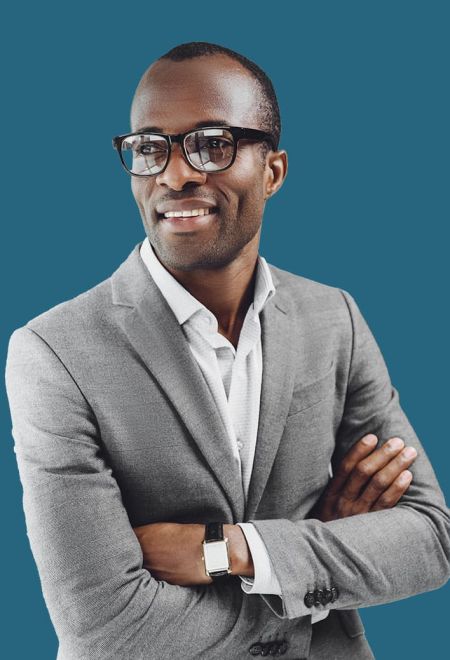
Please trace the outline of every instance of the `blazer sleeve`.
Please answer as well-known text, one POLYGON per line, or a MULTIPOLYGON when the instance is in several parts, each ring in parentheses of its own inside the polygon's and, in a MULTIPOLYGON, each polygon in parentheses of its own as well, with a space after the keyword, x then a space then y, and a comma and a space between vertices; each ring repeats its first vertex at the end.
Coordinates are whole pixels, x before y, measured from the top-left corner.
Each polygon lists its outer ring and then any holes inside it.
MULTIPOLYGON (((281 588, 273 568, 271 565, 270 558, 259 534, 251 523, 237 523, 242 529, 249 547, 254 567, 254 577, 239 576, 242 581, 241 586, 242 590, 248 595, 259 594, 273 612, 278 616, 280 605, 273 607, 271 602, 277 594, 275 601, 281 598, 281 588)), ((316 608, 312 608, 311 613, 311 623, 314 623, 327 617, 329 611, 321 611, 316 608)))
POLYGON ((291 520, 285 519, 251 520, 263 539, 280 584, 283 596, 266 596, 278 616, 289 619, 312 613, 306 593, 335 587, 337 591, 332 601, 319 607, 323 609, 349 609, 387 603, 441 587, 449 579, 450 533, 449 511, 432 467, 423 447, 400 405, 398 392, 392 385, 385 363, 376 342, 355 301, 347 291, 341 291, 348 309, 352 347, 344 412, 335 440, 336 444, 333 460, 334 469, 353 444, 370 431, 378 436, 378 447, 393 436, 400 436, 405 443, 416 448, 418 455, 409 470, 414 474, 409 488, 394 508, 350 517, 324 523, 316 519, 291 520))
POLYGON ((193 653, 197 648, 199 656, 217 640, 226 639, 236 622, 236 612, 241 611, 242 591, 236 584, 183 587, 156 580, 143 567, 142 551, 123 505, 119 487, 103 455, 97 422, 90 405, 64 365, 48 344, 27 326, 14 330, 9 343, 6 370, 6 384, 13 426, 14 447, 23 491, 23 503, 28 537, 39 575, 44 598, 60 644, 58 657, 67 660, 117 660, 142 657, 179 657, 181 640, 193 653))

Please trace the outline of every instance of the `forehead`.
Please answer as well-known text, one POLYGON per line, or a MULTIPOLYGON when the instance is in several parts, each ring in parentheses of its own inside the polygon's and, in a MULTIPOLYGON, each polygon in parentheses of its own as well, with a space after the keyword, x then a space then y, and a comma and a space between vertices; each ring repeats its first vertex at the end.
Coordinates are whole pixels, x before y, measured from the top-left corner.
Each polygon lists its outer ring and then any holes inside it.
POLYGON ((154 127, 166 133, 179 133, 190 129, 200 122, 211 121, 223 121, 235 126, 259 128, 255 99, 259 97, 260 92, 258 84, 247 70, 239 63, 224 55, 214 55, 176 62, 168 60, 161 60, 152 65, 143 76, 132 107, 131 126, 133 131, 146 127, 154 127))

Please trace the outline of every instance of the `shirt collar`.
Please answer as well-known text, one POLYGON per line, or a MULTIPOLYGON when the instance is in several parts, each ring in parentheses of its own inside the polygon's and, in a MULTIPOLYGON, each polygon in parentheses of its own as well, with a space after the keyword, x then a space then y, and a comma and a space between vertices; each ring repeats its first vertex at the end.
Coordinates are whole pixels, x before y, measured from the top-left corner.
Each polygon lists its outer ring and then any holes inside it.
MULTIPOLYGON (((157 257, 147 236, 143 241, 140 250, 140 255, 151 276, 174 313, 180 325, 184 323, 189 319, 199 310, 205 310, 210 317, 211 312, 185 288, 180 284, 162 264, 157 257)), ((269 267, 264 257, 258 255, 253 306, 254 310, 258 315, 267 302, 276 293, 269 267)))

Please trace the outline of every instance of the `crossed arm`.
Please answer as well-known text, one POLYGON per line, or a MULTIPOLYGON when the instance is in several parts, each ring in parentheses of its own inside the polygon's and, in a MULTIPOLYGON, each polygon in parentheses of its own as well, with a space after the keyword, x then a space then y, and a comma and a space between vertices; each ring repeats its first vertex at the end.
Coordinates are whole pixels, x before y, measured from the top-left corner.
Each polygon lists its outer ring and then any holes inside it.
MULTIPOLYGON (((415 460, 417 453, 413 447, 405 447, 401 438, 392 438, 378 449, 374 449, 378 438, 373 434, 368 434, 353 446, 347 453, 309 517, 326 522, 362 513, 391 508, 397 503, 408 488, 413 474, 407 469, 415 460)), ((133 528, 143 552, 143 566, 157 579, 181 586, 189 586, 212 583, 213 579, 206 575, 202 557, 202 543, 204 536, 204 524, 185 524, 159 522, 133 528)), ((224 524, 224 534, 229 540, 231 571, 233 575, 254 577, 254 570, 252 557, 242 529, 238 525, 224 524)))
MULTIPOLYGON (((243 605, 243 594, 234 581, 223 585, 206 584, 200 553, 203 525, 131 527, 119 487, 99 447, 99 431, 94 413, 69 371, 52 348, 52 332, 47 340, 29 326, 14 331, 9 344, 6 374, 17 460, 24 493, 23 499, 29 542, 39 571, 44 597, 60 643, 61 659, 94 660, 146 657, 158 649, 159 657, 172 657, 179 640, 195 631, 195 652, 198 657, 211 646, 212 632, 218 657, 223 657, 232 642, 239 648, 246 621, 236 624, 236 614, 243 605), (167 581, 155 579, 159 570, 173 573, 167 581), (154 568, 149 572, 142 565, 142 549, 146 565, 154 568), (179 585, 192 583, 196 585, 186 589, 179 585), (185 534, 180 544, 179 531, 185 534)), ((304 590, 333 582, 341 589, 340 600, 331 607, 345 609, 381 604, 440 587, 449 578, 450 518, 430 462, 401 409, 376 344, 355 305, 350 299, 354 340, 345 411, 338 432, 334 469, 336 474, 307 520, 250 520, 261 535, 277 573, 283 595, 283 610, 278 617, 292 619, 311 613, 303 601, 304 590), (387 457, 384 441, 398 435, 418 451, 411 487, 397 483, 408 464, 395 451, 387 457), (356 441, 373 431, 382 445, 377 451, 369 446, 366 454, 356 441), (378 488, 385 488, 374 500, 378 488)), ((229 526, 237 575, 251 570, 239 527, 229 526)), ((262 623, 268 609, 259 609, 259 599, 253 600, 262 623)))

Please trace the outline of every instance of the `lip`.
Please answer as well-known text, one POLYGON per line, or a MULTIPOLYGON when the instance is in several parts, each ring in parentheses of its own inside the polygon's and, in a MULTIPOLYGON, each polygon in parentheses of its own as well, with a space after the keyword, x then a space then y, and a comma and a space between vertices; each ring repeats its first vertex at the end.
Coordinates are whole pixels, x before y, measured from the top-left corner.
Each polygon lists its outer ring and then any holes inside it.
POLYGON ((216 204, 212 202, 202 199, 190 198, 190 199, 168 202, 167 204, 163 204, 155 209, 159 219, 163 217, 164 213, 178 211, 191 211, 200 208, 207 208, 209 209, 216 208, 216 204))

